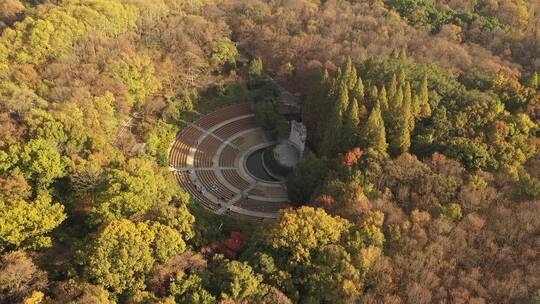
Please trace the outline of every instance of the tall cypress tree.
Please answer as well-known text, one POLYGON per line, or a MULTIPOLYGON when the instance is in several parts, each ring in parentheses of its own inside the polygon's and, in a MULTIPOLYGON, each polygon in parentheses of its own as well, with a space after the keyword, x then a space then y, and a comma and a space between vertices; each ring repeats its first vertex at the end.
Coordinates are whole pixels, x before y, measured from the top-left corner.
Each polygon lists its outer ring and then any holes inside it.
POLYGON ((353 100, 349 102, 349 106, 344 116, 343 130, 342 134, 343 151, 346 151, 356 146, 358 139, 357 140, 358 134, 358 126, 360 121, 359 118, 359 108, 357 100, 353 98, 353 100))
POLYGON ((405 71, 401 68, 400 67, 397 78, 397 83, 398 87, 402 87, 402 89, 405 85, 406 80, 406 76, 405 71))
POLYGON ((342 131, 343 127, 342 116, 339 103, 336 103, 330 114, 330 116, 325 125, 324 134, 321 147, 321 152, 325 155, 329 157, 333 157, 336 152, 340 150, 340 135, 342 131))
POLYGON ((387 136, 390 144, 392 144, 399 130, 399 120, 402 115, 403 103, 404 98, 403 95, 403 88, 400 86, 398 86, 397 91, 392 99, 389 100, 388 105, 388 109, 386 113, 384 113, 384 121, 387 128, 387 136))
POLYGON ((388 113, 388 107, 389 107, 386 89, 384 85, 384 83, 378 95, 378 102, 381 108, 381 110, 384 118, 388 113))
POLYGON ((387 120, 387 123, 394 124, 396 120, 399 116, 400 115, 403 103, 404 96, 403 95, 403 91, 402 87, 398 87, 397 91, 391 99, 389 99, 388 104, 388 114, 386 118, 385 116, 385 120, 387 120))
POLYGON ((313 86, 308 95, 305 102, 302 113, 302 119, 307 128, 311 131, 308 133, 309 141, 315 145, 315 147, 319 149, 324 135, 324 124, 320 124, 325 118, 332 106, 328 97, 331 80, 327 70, 325 69, 321 75, 317 86, 313 86))
POLYGON ((344 82, 340 82, 337 103, 340 113, 341 114, 343 114, 347 109, 349 105, 348 87, 347 86, 344 82))
POLYGON ((413 108, 413 115, 415 118, 419 118, 420 114, 421 106, 419 95, 415 95, 417 94, 413 95, 412 110, 413 108))
POLYGON ((334 96, 339 92, 339 86, 341 82, 343 77, 343 73, 340 67, 339 67, 334 78, 331 78, 331 86, 329 91, 329 95, 334 96))
POLYGON ((411 133, 409 129, 408 124, 405 117, 401 119, 400 118, 398 127, 397 132, 391 143, 391 151, 394 155, 398 155, 408 151, 410 147, 411 143, 410 136, 411 133))
POLYGON ((372 107, 376 104, 378 96, 378 90, 377 86, 373 85, 370 90, 369 95, 369 102, 368 106, 372 106, 372 107))
POLYGON ((365 94, 364 89, 365 91, 364 86, 362 78, 359 76, 352 91, 352 98, 356 98, 359 103, 360 104, 364 104, 364 96, 365 94))
POLYGON ((411 86, 409 82, 407 82, 404 89, 404 94, 402 110, 403 115, 408 126, 409 131, 412 132, 414 128, 414 119, 415 119, 414 115, 411 86))
POLYGON ((388 98, 391 99, 393 98, 397 91, 397 79, 396 74, 393 74, 392 77, 388 91, 388 98))
POLYGON ((428 86, 427 75, 424 75, 420 89, 419 98, 420 107, 420 111, 419 115, 421 118, 425 118, 430 117, 432 113, 431 108, 429 101, 429 95, 428 86))
POLYGON ((359 123, 358 128, 364 127, 362 126, 365 125, 367 121, 369 112, 368 111, 366 106, 362 104, 359 103, 359 108, 358 117, 359 123))
POLYGON ((393 121, 392 119, 393 126, 390 133, 390 149, 393 155, 397 155, 408 151, 411 145, 410 136, 414 127, 414 117, 412 111, 412 97, 410 84, 407 82, 402 90, 400 86, 396 95, 395 102, 399 102, 399 95, 402 94, 402 102, 398 111, 393 112, 393 121))
POLYGON ((358 80, 357 71, 355 66, 353 66, 349 77, 348 86, 349 89, 352 90, 354 89, 358 80))
POLYGON ((376 103, 370 114, 366 123, 361 131, 360 137, 362 142, 366 148, 372 148, 381 152, 386 152, 388 145, 386 141, 386 132, 381 112, 380 105, 376 103))

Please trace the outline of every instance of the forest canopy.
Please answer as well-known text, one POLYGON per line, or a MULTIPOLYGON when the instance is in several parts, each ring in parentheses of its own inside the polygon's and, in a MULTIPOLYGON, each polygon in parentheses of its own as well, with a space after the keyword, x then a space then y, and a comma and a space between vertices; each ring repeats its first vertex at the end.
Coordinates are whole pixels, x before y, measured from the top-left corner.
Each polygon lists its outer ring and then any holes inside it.
POLYGON ((375 0, 371 1, 261 0, 64 0, 0 0, 0 303, 444 303, 540 303, 540 4, 534 0, 375 0), (287 178, 288 195, 293 207, 282 210, 276 220, 246 221, 210 212, 179 185, 169 164, 169 153, 177 134, 202 114, 239 102, 252 101, 256 121, 273 140, 288 137, 290 117, 282 114, 281 88, 299 100, 301 113, 297 118, 307 127, 307 153, 287 178))

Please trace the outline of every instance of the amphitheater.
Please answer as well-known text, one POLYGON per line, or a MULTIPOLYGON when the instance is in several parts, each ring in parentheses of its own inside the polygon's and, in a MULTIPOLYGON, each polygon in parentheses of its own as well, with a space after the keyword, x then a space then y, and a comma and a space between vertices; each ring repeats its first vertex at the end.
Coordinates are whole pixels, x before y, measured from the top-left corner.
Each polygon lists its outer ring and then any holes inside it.
POLYGON ((236 218, 251 220, 259 220, 277 217, 279 210, 290 206, 287 197, 287 190, 284 181, 261 179, 249 171, 246 165, 248 157, 257 151, 274 144, 265 135, 262 129, 257 125, 251 103, 243 103, 219 109, 202 117, 184 128, 178 135, 171 149, 169 163, 179 183, 199 202, 208 209, 218 214, 226 214, 236 218))

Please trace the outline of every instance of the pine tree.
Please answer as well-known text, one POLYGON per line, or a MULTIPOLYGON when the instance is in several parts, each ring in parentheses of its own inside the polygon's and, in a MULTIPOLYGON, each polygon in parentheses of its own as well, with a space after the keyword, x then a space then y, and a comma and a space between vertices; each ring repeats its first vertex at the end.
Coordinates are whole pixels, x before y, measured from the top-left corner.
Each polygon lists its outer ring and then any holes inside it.
POLYGON ((420 111, 419 116, 422 118, 426 118, 431 116, 431 109, 429 101, 429 95, 428 86, 427 75, 424 75, 424 77, 420 88, 419 99, 420 107, 420 111))
POLYGON ((381 152, 386 152, 387 147, 388 145, 386 141, 386 133, 384 123, 381 112, 380 105, 376 103, 368 118, 367 122, 361 131, 360 137, 362 142, 366 148, 372 148, 381 152))
POLYGON ((387 122, 394 123, 397 118, 400 114, 402 108, 404 96, 403 95, 403 91, 402 87, 398 87, 396 94, 394 94, 393 98, 390 99, 388 103, 388 117, 384 118, 389 120, 387 122))
POLYGON ((384 85, 383 85, 378 96, 378 102, 381 108, 381 109, 383 116, 386 116, 388 112, 388 107, 389 107, 386 89, 384 85))
POLYGON ((352 98, 356 98, 359 103, 362 104, 363 104, 364 96, 364 86, 362 78, 359 76, 352 91, 352 98))
POLYGON ((262 59, 259 57, 257 57, 250 62, 249 66, 249 70, 248 72, 251 78, 254 79, 258 79, 262 77, 264 72, 263 67, 262 59))
POLYGON ((405 85, 406 79, 406 75, 404 70, 400 68, 398 73, 397 82, 398 87, 404 87, 405 85))
POLYGON ((416 119, 417 118, 420 116, 421 105, 419 96, 415 94, 413 97, 412 107, 413 109, 413 115, 416 119))
POLYGON ((384 121, 386 126, 388 126, 387 133, 388 139, 390 143, 394 142, 395 137, 396 137, 399 130, 399 121, 402 115, 403 103, 404 98, 403 95, 403 88, 400 86, 398 86, 397 91, 393 98, 389 100, 388 105, 388 109, 384 115, 384 121))
POLYGON ((364 105, 360 105, 359 103, 358 121, 359 119, 359 128, 363 126, 366 122, 367 121, 369 112, 368 111, 366 106, 364 105))
POLYGON ((405 86, 404 93, 402 112, 403 114, 401 115, 405 116, 406 122, 408 124, 408 128, 410 132, 412 132, 414 128, 414 119, 415 119, 414 115, 411 86, 409 82, 407 82, 405 86))
POLYGON ((395 74, 393 74, 388 91, 388 98, 391 99, 393 98, 397 91, 397 78, 395 74))
POLYGON ((398 128, 397 133, 391 143, 391 150, 393 154, 398 155, 407 152, 409 149, 411 144, 410 135, 411 133, 405 118, 400 119, 400 123, 398 128))
POLYGON ((345 112, 349 105, 348 87, 347 86, 343 81, 341 84, 340 82, 337 104, 341 115, 345 112))
POLYGON ((330 80, 331 85, 329 91, 329 95, 334 96, 339 92, 339 86, 341 83, 343 76, 343 74, 341 68, 338 68, 338 69, 334 78, 331 78, 331 82, 330 80))
POLYGON ((352 90, 354 89, 358 80, 357 71, 355 66, 353 66, 349 77, 348 86, 349 89, 352 90))
POLYGON ((328 119, 324 130, 324 134, 322 143, 321 148, 321 152, 325 155, 329 157, 333 157, 336 152, 340 150, 339 144, 340 144, 340 135, 342 131, 343 127, 342 116, 339 103, 336 103, 330 114, 330 118, 328 119))
MULTIPOLYGON (((402 103, 398 112, 393 112, 393 123, 394 123, 391 134, 390 141, 391 152, 396 155, 406 152, 409 150, 411 143, 410 138, 412 131, 414 128, 414 117, 412 111, 412 100, 410 84, 407 82, 403 90, 403 94, 402 103)), ((401 91, 400 87, 396 96, 399 97, 401 91)), ((400 102, 397 99, 396 97, 396 102, 400 102)))
POLYGON ((357 140, 359 120, 359 108, 357 100, 353 99, 350 103, 344 116, 343 130, 342 135, 342 140, 344 151, 346 151, 356 146, 357 140))
POLYGON ((378 95, 378 88, 374 85, 373 85, 370 90, 369 97, 369 105, 375 105, 377 101, 378 95))
POLYGON ((324 124, 320 124, 325 118, 332 105, 330 104, 328 95, 331 84, 331 80, 327 70, 325 68, 319 80, 319 85, 315 85, 306 98, 302 113, 302 120, 310 132, 308 132, 309 140, 320 148, 320 144, 322 141, 324 133, 324 124))

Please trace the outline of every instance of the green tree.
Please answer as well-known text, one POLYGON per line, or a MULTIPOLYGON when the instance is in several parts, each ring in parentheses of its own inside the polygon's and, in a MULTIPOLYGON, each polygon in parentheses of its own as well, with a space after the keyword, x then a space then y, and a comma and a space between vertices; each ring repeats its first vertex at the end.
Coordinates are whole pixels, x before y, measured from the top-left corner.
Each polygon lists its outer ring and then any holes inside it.
POLYGON ((147 143, 145 151, 152 156, 156 158, 157 162, 162 166, 166 166, 168 164, 169 154, 169 150, 171 143, 175 140, 178 129, 174 125, 170 124, 160 121, 151 131, 148 135, 147 143))
POLYGON ((359 102, 364 102, 365 93, 365 89, 363 81, 361 77, 359 75, 358 78, 353 89, 352 90, 352 98, 356 98, 359 102))
POLYGON ((324 181, 330 170, 329 162, 324 158, 319 158, 311 154, 306 157, 297 165, 292 174, 288 177, 287 182, 288 196, 291 201, 298 204, 308 202, 311 198, 312 195, 316 190, 324 181))
POLYGON ((247 300, 257 303, 257 299, 261 299, 268 291, 266 286, 262 282, 262 275, 254 273, 251 267, 246 262, 232 261, 226 260, 220 263, 215 271, 215 278, 223 299, 230 299, 238 301, 247 300))
POLYGON ((398 86, 396 74, 393 74, 392 77, 389 88, 388 93, 388 98, 392 100, 397 92, 397 88, 398 86))
POLYGON ((312 251, 319 249, 325 245, 336 243, 340 240, 342 234, 350 227, 350 223, 346 220, 339 217, 334 217, 328 214, 323 210, 305 206, 295 210, 289 209, 282 212, 279 222, 274 225, 269 233, 267 241, 271 247, 276 249, 285 254, 289 257, 292 264, 299 264, 309 262, 312 257, 312 251))
POLYGON ((111 290, 116 294, 120 294, 127 290, 134 291, 144 289, 146 276, 150 271, 154 263, 152 244, 154 240, 155 236, 151 229, 144 223, 134 223, 128 220, 123 219, 110 222, 100 231, 90 246, 88 253, 88 257, 86 269, 89 278, 111 290))
POLYGON ((386 131, 379 104, 377 103, 370 114, 366 123, 361 131, 360 135, 360 139, 366 148, 371 148, 375 149, 380 152, 385 152, 388 146, 386 139, 386 131))
POLYGON ((317 81, 315 81, 314 85, 310 86, 308 94, 303 107, 302 116, 302 121, 306 126, 309 131, 307 135, 310 142, 313 143, 316 149, 320 151, 320 146, 324 133, 324 124, 320 122, 325 121, 329 106, 328 94, 331 80, 327 70, 325 68, 317 81))
POLYGON ((171 257, 180 255, 186 248, 186 244, 181 235, 178 231, 168 226, 157 223, 152 223, 148 225, 155 237, 152 243, 153 250, 153 254, 157 262, 163 264, 168 262, 171 257))
POLYGON ((278 108, 282 101, 276 100, 264 100, 256 103, 255 108, 255 117, 257 121, 263 128, 271 138, 276 139, 284 138, 288 137, 289 131, 289 126, 288 122, 283 115, 278 112, 278 108))
POLYGON ((12 249, 19 248, 24 248, 37 249, 52 246, 52 239, 47 234, 60 225, 66 218, 63 206, 57 203, 53 203, 50 195, 40 195, 32 201, 22 198, 6 200, 7 201, 0 200, 0 251, 6 248, 12 249))
POLYGON ((405 86, 404 92, 404 96, 402 110, 402 115, 404 120, 407 125, 407 127, 412 134, 415 125, 415 121, 413 100, 411 87, 409 82, 407 82, 405 86))
POLYGON ((363 283, 360 269, 356 268, 353 264, 353 259, 349 253, 341 245, 328 245, 322 247, 318 252, 309 269, 305 279, 308 294, 315 298, 328 303, 337 303, 357 299, 363 290, 363 283))
MULTIPOLYGON (((412 111, 411 89, 407 82, 403 94, 402 104, 399 108, 401 109, 399 113, 394 111, 393 115, 394 130, 390 142, 390 147, 392 152, 396 155, 403 153, 408 151, 411 145, 411 133, 414 127, 414 117, 412 111)), ((398 93, 395 95, 399 97, 401 89, 398 89, 398 93)))
POLYGON ((337 103, 340 113, 341 117, 347 109, 349 105, 349 93, 348 95, 349 90, 344 82, 339 83, 339 88, 338 97, 336 103, 337 103))
POLYGON ((185 272, 180 272, 170 281, 170 293, 174 296, 177 303, 186 304, 212 304, 217 302, 214 296, 210 292, 205 289, 203 280, 203 276, 197 273, 186 274, 185 272))
POLYGON ((110 76, 124 83, 128 87, 127 101, 130 106, 139 106, 143 105, 147 98, 154 95, 157 91, 161 89, 161 83, 155 75, 155 69, 151 60, 147 55, 128 54, 124 53, 120 59, 114 61, 107 66, 105 73, 110 76))
POLYGON ((263 70, 263 66, 262 59, 258 57, 252 60, 249 65, 249 71, 248 69, 249 76, 253 79, 258 79, 262 77, 264 72, 263 70))
POLYGON ((496 167, 496 162, 489 153, 487 145, 477 140, 473 140, 462 137, 457 137, 451 139, 446 150, 446 155, 447 155, 461 162, 467 169, 474 170, 478 169, 491 170, 496 167))
POLYGON ((213 49, 212 57, 211 59, 214 65, 219 65, 228 64, 232 66, 236 65, 236 59, 239 53, 235 45, 229 38, 226 37, 221 39, 217 45, 213 49))
POLYGON ((398 154, 404 153, 408 151, 411 145, 411 140, 410 131, 408 125, 405 121, 405 118, 400 119, 398 130, 397 133, 391 142, 390 148, 395 155, 400 155, 398 154))
POLYGON ((354 76, 353 73, 353 67, 352 60, 349 56, 343 68, 343 72, 342 77, 336 79, 340 82, 342 82, 347 86, 345 87, 349 88, 349 83, 353 77, 356 78, 352 81, 355 81, 357 76, 354 68, 354 76))
POLYGON ((373 85, 370 90, 369 95, 369 103, 366 105, 374 107, 373 106, 377 103, 379 93, 378 90, 377 86, 373 85))
POLYGON ((341 107, 341 103, 336 103, 329 117, 326 122, 325 127, 323 140, 321 146, 321 153, 331 158, 335 153, 341 150, 340 139, 340 135, 343 129, 343 123, 341 107))
POLYGON ((66 165, 64 160, 55 146, 51 142, 41 138, 37 138, 31 140, 22 147, 12 146, 9 150, 7 161, 11 162, 11 169, 19 168, 24 177, 34 182, 39 190, 45 190, 57 178, 62 177, 66 174, 65 169, 66 165))
POLYGON ((178 184, 170 177, 170 173, 163 168, 158 168, 153 162, 149 160, 133 158, 129 160, 123 169, 110 169, 106 174, 106 187, 95 203, 91 211, 91 218, 93 223, 100 224, 115 219, 136 217, 142 215, 155 206, 164 206, 169 203, 178 190, 178 184))
POLYGON ((188 240, 192 239, 195 235, 194 226, 195 221, 195 217, 191 214, 186 204, 189 202, 189 194, 185 193, 187 195, 186 199, 183 203, 178 206, 174 206, 170 205, 166 206, 159 206, 157 211, 156 220, 162 224, 168 226, 172 228, 176 231, 181 234, 184 240, 188 240))
POLYGON ((419 98, 419 107, 418 112, 420 117, 422 118, 426 118, 431 116, 431 108, 429 100, 429 94, 427 76, 428 75, 424 75, 420 89, 419 98))
POLYGON ((386 117, 388 115, 389 107, 386 89, 384 85, 383 85, 378 96, 378 102, 381 108, 382 113, 383 117, 386 117))
POLYGON ((348 150, 356 146, 358 139, 358 126, 360 122, 359 119, 359 111, 357 99, 353 99, 349 104, 349 106, 345 113, 344 123, 343 130, 341 134, 344 147, 344 150, 348 150))

